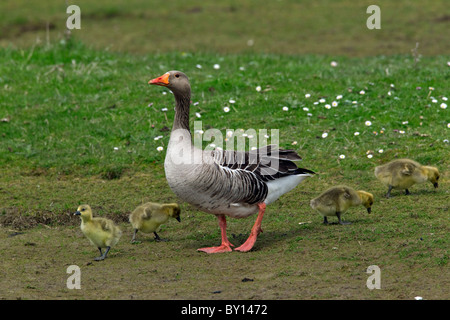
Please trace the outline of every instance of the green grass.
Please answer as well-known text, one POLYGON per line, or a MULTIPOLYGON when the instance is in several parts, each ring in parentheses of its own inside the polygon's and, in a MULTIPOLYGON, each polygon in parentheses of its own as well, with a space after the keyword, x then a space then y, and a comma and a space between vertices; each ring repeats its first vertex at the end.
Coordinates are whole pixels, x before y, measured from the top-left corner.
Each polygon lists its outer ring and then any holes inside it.
POLYGON ((0 59, 8 62, 0 65, 2 135, 1 136, 0 163, 3 167, 20 168, 37 175, 54 170, 59 173, 84 175, 101 174, 107 179, 119 178, 125 171, 162 163, 165 154, 156 150, 158 146, 166 147, 173 117, 173 96, 167 90, 148 86, 148 80, 174 68, 185 71, 192 81, 191 127, 195 120, 201 120, 204 132, 211 127, 219 129, 225 136, 226 129, 265 129, 269 131, 278 128, 281 147, 297 149, 304 158, 304 165, 323 174, 344 170, 346 176, 368 170, 375 165, 396 157, 412 157, 422 163, 448 167, 448 133, 449 111, 440 107, 448 93, 449 74, 446 56, 425 58, 415 67, 411 57, 403 56, 369 58, 319 57, 310 56, 189 54, 175 53, 146 56, 136 56, 91 50, 80 44, 71 42, 50 47, 36 47, 25 50, 2 49, 0 59), (338 68, 330 66, 330 60, 339 60, 338 68), (325 108, 334 101, 338 103, 337 107, 325 108), (367 152, 373 153, 373 159, 367 159, 367 152), (217 62, 221 67, 217 70, 212 67, 217 62), (222 110, 228 106, 231 111, 226 113, 222 110), (261 93, 256 91, 257 85, 262 87, 261 93), (365 121, 371 121, 372 126, 366 126, 365 121), (326 102, 316 104, 322 97, 326 102), (432 96, 439 102, 433 104, 432 96), (201 113, 200 119, 194 113, 201 113), (237 101, 231 105, 230 99, 237 101))
MULTIPOLYGON (((450 47, 448 39, 448 3, 444 0, 425 1, 421 0, 406 0, 396 1, 382 0, 375 2, 381 8, 381 30, 369 30, 365 25, 369 16, 366 12, 368 6, 375 3, 345 0, 335 1, 326 0, 314 1, 283 0, 275 1, 242 0, 210 1, 195 0, 187 1, 170 1, 163 3, 157 0, 133 0, 97 1, 79 0, 66 3, 79 5, 81 12, 81 30, 74 30, 71 34, 84 42, 92 44, 97 48, 144 54, 173 51, 184 52, 258 53, 301 54, 334 54, 356 56, 367 56, 401 54, 410 54, 412 49, 419 43, 419 53, 427 55, 448 54, 450 47)), ((38 41, 42 43, 63 38, 67 17, 65 0, 47 0, 45 4, 23 0, 6 0, 0 2, 0 46, 28 47, 38 41)))
MULTIPOLYGON (((448 299, 443 276, 448 266, 448 200, 450 159, 449 154, 449 109, 439 107, 449 95, 449 56, 422 57, 417 64, 411 55, 364 57, 345 57, 341 55, 298 55, 250 52, 227 54, 201 51, 135 54, 98 50, 73 39, 18 49, 11 46, 0 50, 0 248, 4 262, 0 298, 130 298, 130 294, 143 298, 153 298, 141 284, 161 287, 158 299, 231 299, 410 299, 416 295, 438 299, 448 299), (128 214, 143 201, 171 202, 178 200, 170 190, 164 176, 163 163, 173 117, 173 96, 162 88, 148 86, 147 81, 172 69, 184 70, 190 78, 192 86, 191 127, 197 119, 203 121, 203 130, 216 127, 225 135, 226 129, 279 129, 281 147, 295 149, 304 158, 300 165, 319 173, 269 207, 254 251, 244 254, 207 256, 195 253, 196 248, 215 245, 220 237, 216 219, 182 203, 182 223, 170 222, 163 226, 161 236, 172 241, 155 245, 147 235, 139 245, 130 245, 131 229, 127 221, 128 214), (391 199, 382 198, 386 190, 373 176, 374 166, 399 157, 413 158, 422 163, 437 166, 443 174, 439 189, 434 190, 430 184, 414 186, 408 198, 396 190, 391 199), (354 222, 347 226, 323 226, 321 217, 309 207, 309 200, 325 189, 335 184, 345 184, 372 192, 376 196, 372 214, 368 216, 362 207, 350 209, 343 219, 354 222), (90 203, 96 215, 111 217, 122 225, 124 237, 102 268, 85 264, 96 252, 80 234, 77 220, 70 215, 80 203, 90 203), (82 293, 68 292, 54 284, 66 266, 74 263, 87 267, 82 293), (383 290, 369 291, 365 286, 367 267, 373 263, 381 267, 383 290), (96 275, 110 275, 112 281, 102 283, 104 291, 97 290, 96 275), (220 287, 214 269, 227 264, 220 287), (8 237, 13 230, 23 230, 24 234, 8 237), (324 108, 334 101, 338 102, 338 107, 324 108), (256 280, 242 284, 244 276, 256 280), (338 67, 331 67, 330 61, 338 61, 338 67), (327 102, 316 104, 322 97, 327 102), (36 272, 44 267, 48 272, 36 272)), ((244 242, 255 219, 228 220, 229 240, 236 244, 244 242)))

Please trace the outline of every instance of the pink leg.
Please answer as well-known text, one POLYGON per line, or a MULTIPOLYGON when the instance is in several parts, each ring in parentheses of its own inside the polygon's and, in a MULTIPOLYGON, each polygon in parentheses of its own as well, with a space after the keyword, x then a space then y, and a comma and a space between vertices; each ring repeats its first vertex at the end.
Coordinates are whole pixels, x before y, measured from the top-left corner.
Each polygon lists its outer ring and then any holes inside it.
POLYGON ((226 217, 223 215, 218 215, 219 224, 221 231, 222 243, 221 245, 217 247, 213 247, 201 248, 196 251, 200 251, 208 253, 213 253, 230 252, 232 251, 231 246, 233 246, 229 241, 226 234, 226 217))
POLYGON ((258 204, 259 210, 258 216, 253 227, 252 228, 251 233, 249 237, 246 242, 239 247, 235 249, 235 250, 243 252, 246 252, 252 249, 253 246, 256 241, 257 237, 263 230, 261 229, 261 225, 266 206, 266 204, 264 203, 260 203, 258 204))

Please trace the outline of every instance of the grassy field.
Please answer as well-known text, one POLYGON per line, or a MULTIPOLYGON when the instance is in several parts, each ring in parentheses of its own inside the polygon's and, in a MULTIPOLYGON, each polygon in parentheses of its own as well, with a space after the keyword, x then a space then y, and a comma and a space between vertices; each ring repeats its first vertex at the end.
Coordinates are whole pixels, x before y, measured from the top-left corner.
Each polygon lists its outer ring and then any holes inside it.
MULTIPOLYGON (((382 2, 382 30, 371 32, 365 26, 365 5, 353 6, 350 1, 306 3, 286 0, 267 2, 263 8, 255 1, 161 3, 159 1, 78 2, 82 10, 82 32, 73 31, 71 39, 64 39, 65 3, 47 0, 44 9, 17 1, 0 2, 0 299, 334 299, 446 299, 450 299, 448 270, 450 161, 449 66, 448 20, 445 1, 422 2, 414 1, 382 2), (173 95, 163 88, 148 86, 148 80, 175 68, 189 75, 192 87, 191 126, 201 120, 203 132, 215 127, 225 135, 231 128, 239 137, 247 130, 279 130, 279 146, 294 149, 304 158, 298 165, 318 173, 268 207, 262 226, 263 230, 252 252, 208 255, 197 252, 196 248, 217 245, 221 237, 216 218, 181 202, 181 224, 174 220, 164 224, 159 236, 170 241, 155 243, 152 236, 140 235, 142 244, 131 244, 132 229, 127 216, 144 201, 178 202, 165 181, 163 163, 173 118, 173 95), (410 197, 397 190, 389 200, 383 197, 387 190, 374 178, 373 169, 378 165, 403 156, 438 167, 442 173, 438 190, 429 183, 412 187, 410 197), (311 209, 308 202, 330 186, 344 184, 374 193, 375 203, 370 216, 363 207, 350 209, 343 218, 353 224, 322 226, 322 217, 311 209), (79 218, 72 215, 80 203, 90 203, 95 215, 108 217, 119 223, 125 234, 104 262, 91 261, 98 252, 81 233, 79 218), (81 269, 81 290, 67 290, 67 266, 78 265, 81 269), (381 290, 369 290, 366 286, 370 264, 381 268, 381 290), (410 53, 416 42, 420 42, 417 56, 410 53)), ((256 217, 240 220, 228 219, 229 240, 237 246, 245 241, 256 217)), ((194 138, 202 139, 202 134, 193 130, 194 138)), ((203 137, 204 147, 212 142, 203 137)))
MULTIPOLYGON (((178 53, 140 56, 94 51, 78 43, 23 50, 1 50, 1 75, 0 221, 2 225, 0 252, 4 258, 0 285, 2 298, 57 298, 234 299, 411 299, 417 295, 430 299, 448 299, 448 225, 449 171, 448 109, 444 108, 448 94, 447 57, 423 58, 416 66, 412 57, 339 58, 337 67, 330 66, 331 58, 310 56, 187 54, 178 53), (220 235, 215 218, 182 203, 182 223, 170 220, 160 234, 170 242, 156 243, 149 237, 138 245, 130 245, 131 228, 126 221, 129 213, 143 201, 178 201, 166 184, 163 169, 164 152, 157 151, 158 146, 166 148, 173 115, 173 97, 163 89, 148 86, 147 80, 174 68, 183 70, 190 76, 193 90, 191 121, 202 120, 204 130, 214 126, 225 134, 227 129, 279 129, 281 147, 295 149, 304 157, 301 165, 319 173, 270 206, 263 222, 263 231, 253 252, 209 256, 196 252, 196 248, 218 243, 220 235), (401 157, 409 157, 423 163, 437 166, 443 172, 439 190, 429 185, 414 186, 411 197, 396 191, 391 199, 382 198, 386 190, 373 176, 373 166, 401 157), (309 200, 334 184, 345 184, 374 193, 376 201, 371 216, 362 207, 353 209, 344 217, 352 226, 323 226, 321 217, 309 207, 309 200), (105 262, 92 264, 96 251, 80 233, 78 218, 70 215, 80 203, 90 203, 97 215, 110 217, 122 225, 124 237, 105 262), (72 264, 82 266, 84 290, 72 291, 65 288, 66 268, 72 264), (366 289, 366 268, 373 263, 381 267, 383 290, 366 289), (163 288, 158 293, 145 291, 150 284, 163 288), (110 280, 100 283, 94 279, 101 274, 110 280), (249 283, 241 283, 244 278, 254 279, 249 283), (221 268, 220 277, 212 267, 221 268)), ((229 220, 229 231, 235 244, 244 242, 254 220, 229 220)))
POLYGON ((80 0, 75 1, 47 0, 43 3, 24 0, 5 0, 0 2, 0 46, 28 47, 36 42, 47 43, 63 37, 68 16, 66 12, 67 4, 77 4, 81 10, 81 30, 75 30, 71 33, 84 42, 101 49, 145 54, 171 51, 188 52, 315 54, 359 56, 367 56, 399 54, 410 54, 418 41, 421 54, 427 55, 446 54, 450 53, 448 3, 444 0, 425 1, 421 0, 400 0, 396 1, 382 0, 376 2, 381 11, 381 30, 369 30, 365 24, 370 15, 366 13, 367 7, 376 3, 361 1, 341 0, 337 1, 323 0, 318 1, 278 0, 273 1, 241 0, 209 1, 197 0, 183 1, 133 0, 96 1, 80 0))

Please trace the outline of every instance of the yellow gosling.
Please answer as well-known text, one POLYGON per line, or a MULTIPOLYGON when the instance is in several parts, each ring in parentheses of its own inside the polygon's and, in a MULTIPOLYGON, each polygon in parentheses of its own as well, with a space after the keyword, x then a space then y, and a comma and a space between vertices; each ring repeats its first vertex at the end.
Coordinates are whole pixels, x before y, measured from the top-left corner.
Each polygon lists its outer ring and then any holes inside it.
POLYGON ((415 184, 423 183, 428 181, 432 183, 435 188, 437 188, 440 175, 437 168, 429 166, 423 166, 417 162, 409 159, 399 159, 390 162, 384 165, 378 166, 375 169, 375 176, 384 184, 388 187, 388 191, 385 197, 389 198, 392 189, 405 189, 405 194, 409 195, 410 193, 408 189, 415 184))
POLYGON ((347 186, 338 186, 328 189, 316 198, 310 201, 310 206, 321 214, 324 218, 324 224, 328 224, 327 216, 337 216, 338 220, 340 224, 350 224, 350 222, 343 222, 341 219, 341 215, 351 207, 355 206, 362 205, 366 208, 368 213, 370 214, 374 199, 372 194, 361 190, 357 191, 347 186))
POLYGON ((93 218, 92 211, 89 205, 84 204, 79 206, 75 214, 80 216, 81 220, 81 229, 84 235, 89 239, 92 244, 98 248, 100 252, 100 256, 93 259, 97 261, 103 260, 106 258, 110 248, 117 244, 122 234, 122 232, 119 227, 115 225, 113 221, 109 219, 98 217, 93 218), (102 248, 106 248, 106 252, 102 253, 102 248))
POLYGON ((134 233, 131 242, 136 242, 136 235, 139 230, 145 233, 154 233, 156 242, 162 240, 157 233, 161 225, 167 221, 171 217, 175 219, 180 222, 180 208, 177 203, 161 204, 156 203, 148 202, 137 207, 129 216, 129 220, 134 229, 134 233))

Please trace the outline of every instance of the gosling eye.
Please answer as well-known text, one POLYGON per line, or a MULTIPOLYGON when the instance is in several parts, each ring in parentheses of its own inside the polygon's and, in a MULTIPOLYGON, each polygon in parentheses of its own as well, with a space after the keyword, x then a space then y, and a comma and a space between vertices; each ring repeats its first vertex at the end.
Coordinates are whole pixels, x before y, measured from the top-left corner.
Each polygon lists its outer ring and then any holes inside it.
POLYGON ((179 74, 175 74, 175 77, 178 78, 181 76, 179 74))
POLYGON ((85 211, 87 209, 83 208, 82 209, 81 211, 85 211))

